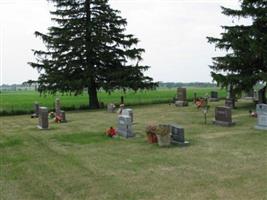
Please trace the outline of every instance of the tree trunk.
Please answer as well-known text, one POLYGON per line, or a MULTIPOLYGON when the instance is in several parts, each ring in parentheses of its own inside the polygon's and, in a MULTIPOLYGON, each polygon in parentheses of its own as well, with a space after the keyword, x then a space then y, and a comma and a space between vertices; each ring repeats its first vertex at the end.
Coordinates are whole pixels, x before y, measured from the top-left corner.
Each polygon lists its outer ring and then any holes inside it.
POLYGON ((87 20, 86 27, 86 54, 87 70, 87 74, 89 78, 88 90, 89 100, 89 109, 97 109, 99 108, 99 104, 97 94, 97 88, 95 78, 95 74, 94 65, 91 58, 93 53, 92 50, 92 40, 91 36, 92 32, 91 25, 92 27, 91 20, 91 0, 87 0, 85 1, 86 19, 87 20))
POLYGON ((92 78, 88 88, 89 102, 89 109, 97 109, 99 108, 99 104, 97 94, 97 90, 95 81, 92 78))
POLYGON ((267 86, 263 87, 265 88, 260 89, 258 93, 259 95, 259 102, 257 103, 262 104, 266 104, 267 103, 266 98, 266 90, 267 86))

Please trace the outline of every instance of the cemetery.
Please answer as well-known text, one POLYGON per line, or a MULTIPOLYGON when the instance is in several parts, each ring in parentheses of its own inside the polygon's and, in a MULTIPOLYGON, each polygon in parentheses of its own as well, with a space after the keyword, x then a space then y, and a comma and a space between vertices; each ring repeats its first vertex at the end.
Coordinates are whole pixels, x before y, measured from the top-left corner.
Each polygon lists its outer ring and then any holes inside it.
POLYGON ((153 1, 76 0, 33 0, 0 1, 0 70, 1 74, 0 97, 0 200, 37 200, 41 199, 88 200, 206 200, 210 199, 235 200, 267 200, 267 36, 267 5, 266 0, 196 1, 153 1))
MULTIPOLYGON (((57 123, 52 119, 48 119, 48 109, 40 105, 38 114, 39 118, 31 118, 27 115, 8 117, 1 117, 1 171, 0 178, 5 180, 4 189, 1 195, 4 199, 11 195, 13 199, 36 199, 36 197, 43 199, 50 199, 55 197, 73 199, 86 199, 90 193, 94 199, 154 199, 161 198, 174 199, 178 196, 185 199, 207 199, 215 197, 220 198, 235 199, 236 195, 242 199, 252 199, 256 196, 263 196, 266 179, 262 174, 266 173, 266 145, 267 133, 262 129, 266 128, 266 105, 260 105, 256 108, 260 118, 250 118, 247 112, 248 107, 253 108, 251 101, 240 99, 238 103, 238 109, 233 110, 224 106, 224 100, 209 103, 210 108, 207 114, 207 124, 204 123, 203 114, 194 104, 190 103, 188 107, 178 107, 166 104, 128 107, 127 103, 121 114, 116 112, 108 113, 106 109, 95 111, 67 111, 68 123, 57 123), (150 123, 162 128, 160 135, 168 135, 167 143, 149 142, 147 138, 147 127, 150 123), (116 132, 116 137, 107 137, 105 131, 112 126, 116 132), (235 126, 226 127, 221 125, 227 125, 236 121, 235 126), (213 123, 214 119, 220 123, 216 127, 213 123), (15 190, 16 193, 9 194, 9 190, 15 190)), ((55 102, 56 108, 55 113, 61 109, 57 105, 65 103, 56 98, 55 102)), ((150 126, 150 132, 158 132, 150 126)))

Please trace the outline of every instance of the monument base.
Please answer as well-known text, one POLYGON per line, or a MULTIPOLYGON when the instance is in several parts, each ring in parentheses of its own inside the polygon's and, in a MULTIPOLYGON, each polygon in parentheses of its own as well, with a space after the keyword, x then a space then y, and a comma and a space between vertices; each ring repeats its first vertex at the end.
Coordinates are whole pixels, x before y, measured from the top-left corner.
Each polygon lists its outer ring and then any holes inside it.
POLYGON ((39 125, 36 127, 41 130, 48 130, 48 128, 44 128, 39 125))
POLYGON ((180 142, 172 140, 171 139, 171 144, 182 146, 188 146, 190 143, 188 141, 180 142))
POLYGON ((260 130, 267 130, 267 126, 263 126, 257 125, 253 128, 260 130))
POLYGON ((129 131, 129 132, 121 130, 118 129, 117 131, 118 135, 126 138, 131 138, 135 137, 135 134, 129 131))
POLYGON ((176 107, 183 107, 188 106, 188 102, 186 101, 176 101, 175 104, 176 107))
POLYGON ((233 122, 232 122, 218 121, 214 120, 213 123, 213 124, 217 125, 224 126, 228 127, 233 126, 237 123, 233 122))
POLYGON ((219 101, 219 98, 209 98, 210 103, 211 102, 215 102, 219 101))
POLYGON ((35 113, 31 115, 31 118, 38 118, 39 116, 35 113))

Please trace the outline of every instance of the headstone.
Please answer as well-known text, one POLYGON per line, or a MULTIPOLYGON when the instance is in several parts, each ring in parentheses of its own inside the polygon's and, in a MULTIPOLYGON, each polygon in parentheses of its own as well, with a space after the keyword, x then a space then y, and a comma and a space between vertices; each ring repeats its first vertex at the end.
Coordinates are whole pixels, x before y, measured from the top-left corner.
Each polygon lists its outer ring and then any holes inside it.
POLYGON ((62 118, 61 122, 64 122, 62 123, 67 122, 66 118, 66 114, 65 111, 61 110, 60 113, 61 118, 62 118))
POLYGON ((233 99, 226 99, 225 102, 225 106, 230 108, 233 109, 235 108, 235 100, 233 99))
POLYGON ((160 124, 159 127, 166 128, 168 128, 170 132, 171 136, 171 143, 173 144, 184 145, 188 145, 189 143, 189 142, 185 140, 184 132, 184 128, 183 128, 180 126, 176 124, 167 125, 165 124, 160 124))
POLYGON ((256 111, 258 119, 257 125, 255 127, 256 129, 267 130, 267 104, 257 104, 256 111))
POLYGON ((34 113, 31 115, 31 118, 37 118, 39 115, 39 107, 40 107, 38 103, 36 101, 33 106, 34 113))
POLYGON ((120 104, 124 104, 124 96, 121 96, 120 99, 121 99, 120 102, 121 100, 120 104))
POLYGON ((46 107, 40 107, 39 110, 39 123, 37 127, 40 129, 48 129, 48 108, 46 107))
POLYGON ((236 124, 233 122, 232 121, 232 112, 230 107, 216 107, 215 110, 215 121, 212 122, 215 124, 225 126, 231 126, 236 124))
POLYGON ((176 106, 187 106, 188 104, 187 99, 186 88, 178 88, 177 91, 177 99, 176 97, 177 101, 175 103, 176 106))
POLYGON ((169 126, 171 127, 171 135, 172 143, 183 143, 185 142, 184 133, 184 128, 181 127, 177 125, 173 125, 169 126))
POLYGON ((121 115, 129 116, 131 119, 132 124, 133 122, 133 110, 131 109, 123 109, 121 115))
POLYGON ((212 101, 218 101, 219 100, 218 97, 218 92, 216 91, 211 91, 210 97, 209 100, 212 101))
POLYGON ((117 133, 121 136, 125 137, 126 138, 133 137, 136 135, 133 133, 132 126, 131 117, 122 115, 119 115, 118 118, 118 124, 117 133))
POLYGON ((116 108, 115 104, 111 103, 107 105, 107 112, 112 113, 114 113, 116 108))
POLYGON ((57 116, 60 116, 61 112, 61 108, 60 99, 58 98, 56 98, 55 103, 55 112, 57 116))

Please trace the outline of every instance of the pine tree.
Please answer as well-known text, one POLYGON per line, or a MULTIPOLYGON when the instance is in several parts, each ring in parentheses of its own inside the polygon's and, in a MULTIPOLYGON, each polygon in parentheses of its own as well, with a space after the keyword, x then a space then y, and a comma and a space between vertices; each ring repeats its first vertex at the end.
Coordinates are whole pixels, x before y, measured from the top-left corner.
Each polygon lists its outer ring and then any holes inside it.
POLYGON ((89 108, 98 108, 99 104, 97 95, 97 91, 101 88, 108 92, 111 92, 116 89, 132 89, 136 91, 140 89, 152 89, 158 85, 149 77, 144 75, 144 71, 148 70, 149 66, 144 66, 139 64, 142 59, 142 54, 145 49, 137 48, 138 40, 131 34, 125 33, 127 23, 126 19, 122 18, 119 11, 111 8, 107 0, 47 0, 54 4, 55 10, 50 12, 53 16, 52 20, 56 25, 49 28, 47 34, 35 32, 36 36, 41 38, 46 46, 47 51, 37 50, 33 50, 37 60, 36 62, 28 63, 39 71, 40 75, 37 81, 39 85, 38 90, 42 93, 54 93, 58 92, 65 93, 73 93, 76 95, 83 93, 84 88, 88 88, 89 102, 89 108))
MULTIPOLYGON (((222 26, 225 31, 221 34, 221 38, 208 37, 208 41, 215 44, 216 48, 227 50, 227 55, 213 58, 213 65, 209 67, 213 70, 211 74, 214 80, 223 87, 230 85, 234 86, 234 93, 240 92, 243 90, 248 91, 257 83, 261 82, 262 84, 266 85, 267 81, 267 0, 241 0, 241 10, 236 10, 228 8, 222 7, 222 13, 228 16, 240 19, 241 18, 249 18, 252 24, 246 25, 222 26)), ((265 97, 265 89, 260 91, 264 92, 263 96, 265 97)), ((266 104, 266 98, 264 100, 266 104)))

